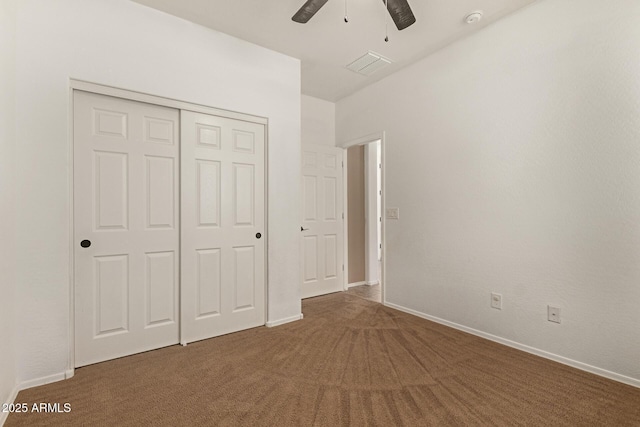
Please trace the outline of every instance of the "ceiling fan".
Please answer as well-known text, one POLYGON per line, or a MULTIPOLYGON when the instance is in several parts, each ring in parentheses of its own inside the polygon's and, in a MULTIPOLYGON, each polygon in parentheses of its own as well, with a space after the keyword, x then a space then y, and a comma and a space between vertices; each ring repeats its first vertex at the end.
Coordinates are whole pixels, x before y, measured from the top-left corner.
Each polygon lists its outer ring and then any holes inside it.
MULTIPOLYGON (((407 0, 382 0, 386 7, 398 30, 402 30, 410 26, 417 21, 407 0)), ((328 0, 307 0, 303 6, 296 12, 292 18, 293 21, 300 23, 306 23, 326 4, 328 0)), ((344 21, 347 21, 346 16, 344 21)))

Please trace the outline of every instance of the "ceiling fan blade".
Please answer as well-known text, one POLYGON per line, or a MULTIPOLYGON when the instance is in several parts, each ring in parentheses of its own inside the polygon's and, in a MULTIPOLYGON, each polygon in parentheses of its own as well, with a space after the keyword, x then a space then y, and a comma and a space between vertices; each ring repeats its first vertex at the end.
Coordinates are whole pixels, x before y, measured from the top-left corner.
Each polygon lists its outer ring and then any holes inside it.
POLYGON ((416 22, 416 19, 409 5, 407 0, 382 0, 382 2, 386 5, 388 1, 388 10, 398 30, 402 30, 410 26, 416 22))
POLYGON ((300 23, 306 23, 326 4, 328 0, 308 0, 294 15, 292 18, 293 21, 300 23))

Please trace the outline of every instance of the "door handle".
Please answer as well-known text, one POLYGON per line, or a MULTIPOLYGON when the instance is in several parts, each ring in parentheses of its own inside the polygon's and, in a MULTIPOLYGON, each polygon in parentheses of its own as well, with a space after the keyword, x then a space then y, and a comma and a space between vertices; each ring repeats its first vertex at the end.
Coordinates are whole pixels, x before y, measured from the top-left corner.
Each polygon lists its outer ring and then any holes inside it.
POLYGON ((258 232, 257 234, 256 232, 256 238, 259 239, 262 237, 262 234, 258 232))
POLYGON ((303 228, 301 225, 301 232, 304 231, 306 231, 310 229, 308 228, 303 228))
POLYGON ((82 240, 80 244, 81 247, 86 248, 90 247, 91 245, 91 241, 89 240, 82 240))

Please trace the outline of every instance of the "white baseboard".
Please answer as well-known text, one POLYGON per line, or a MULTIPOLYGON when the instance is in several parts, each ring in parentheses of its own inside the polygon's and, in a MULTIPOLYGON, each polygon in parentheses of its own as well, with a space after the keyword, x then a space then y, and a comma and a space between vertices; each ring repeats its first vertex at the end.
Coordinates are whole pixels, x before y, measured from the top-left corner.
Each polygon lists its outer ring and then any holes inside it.
POLYGON ((56 374, 27 381, 25 381, 19 384, 19 390, 23 390, 55 382, 70 378, 73 376, 73 370, 70 370, 56 374))
POLYGON ((465 332, 535 355, 561 363, 587 372, 635 387, 640 388, 640 379, 633 378, 593 366, 539 349, 478 330, 452 322, 411 309, 385 301, 384 305, 397 310, 410 314, 465 332))
POLYGON ((377 285, 380 283, 377 281, 370 281, 372 282, 367 282, 366 285, 371 286, 377 285))
MULTIPOLYGON (((64 372, 23 382, 15 386, 7 401, 2 403, 14 403, 17 396, 20 391, 39 386, 71 378, 74 376, 74 369, 69 369, 64 372)), ((9 413, 0 412, 0 427, 4 425, 9 413)))
MULTIPOLYGON (((20 387, 16 384, 5 402, 0 402, 0 404, 4 403, 8 403, 9 404, 14 403, 20 390, 20 387)), ((4 425, 9 414, 9 412, 4 412, 0 411, 0 427, 4 425)))
POLYGON ((366 285, 368 283, 365 281, 359 281, 361 282, 356 282, 347 284, 347 289, 358 286, 366 285))
POLYGON ((273 321, 270 321, 266 322, 266 327, 274 327, 278 326, 303 319, 303 315, 301 312, 299 315, 293 316, 286 318, 273 321))

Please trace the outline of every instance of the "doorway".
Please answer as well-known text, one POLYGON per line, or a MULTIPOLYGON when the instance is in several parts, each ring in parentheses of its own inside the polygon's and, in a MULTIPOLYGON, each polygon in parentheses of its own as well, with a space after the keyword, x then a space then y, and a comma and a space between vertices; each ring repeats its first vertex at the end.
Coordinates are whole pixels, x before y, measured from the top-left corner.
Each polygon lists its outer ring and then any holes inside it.
POLYGON ((346 149, 346 162, 347 166, 346 181, 347 219, 346 223, 347 233, 347 267, 346 287, 349 293, 377 302, 382 302, 382 281, 383 232, 382 199, 383 195, 382 186, 382 138, 361 143, 353 144, 346 149))

